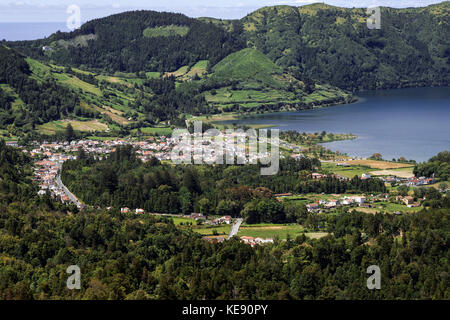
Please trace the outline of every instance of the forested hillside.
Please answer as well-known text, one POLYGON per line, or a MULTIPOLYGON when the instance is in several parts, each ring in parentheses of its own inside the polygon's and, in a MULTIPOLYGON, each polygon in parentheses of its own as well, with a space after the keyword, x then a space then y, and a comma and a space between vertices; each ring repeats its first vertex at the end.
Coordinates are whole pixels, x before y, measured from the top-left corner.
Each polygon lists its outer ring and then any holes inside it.
POLYGON ((64 162, 62 172, 62 180, 70 189, 88 204, 104 207, 113 206, 119 207, 144 208, 147 212, 170 213, 180 213, 201 212, 205 214, 212 214, 224 207, 228 215, 237 216, 243 215, 248 221, 269 222, 279 223, 297 221, 298 217, 288 215, 286 208, 273 197, 274 193, 307 193, 386 192, 386 188, 380 179, 372 179, 362 180, 356 176, 347 182, 331 177, 320 180, 308 178, 308 174, 321 165, 317 159, 303 158, 299 161, 288 158, 281 160, 279 174, 269 177, 261 176, 258 166, 179 166, 163 165, 157 159, 143 164, 138 158, 130 145, 118 149, 106 159, 100 161, 80 152, 78 159, 64 162), (259 205, 259 209, 253 213, 253 205, 259 205), (267 206, 274 208, 271 212, 266 210, 267 206))
MULTIPOLYGON (((188 229, 178 229, 170 219, 149 215, 121 214, 118 210, 104 211, 91 209, 70 215, 47 196, 41 197, 26 195, 21 183, 30 178, 29 161, 23 153, 0 142, 0 294, 0 299, 268 299, 449 299, 449 237, 448 200, 441 200, 446 209, 431 209, 401 216, 352 212, 326 216, 324 221, 331 234, 319 240, 308 239, 303 236, 253 248, 234 239, 220 243, 210 243, 188 229), (366 290, 366 268, 373 263, 381 267, 382 290, 366 290), (75 264, 81 268, 81 290, 67 290, 67 266, 75 264)), ((134 162, 125 149, 112 159, 132 166, 134 162)))
POLYGON ((199 60, 208 60, 213 65, 229 54, 244 47, 244 42, 239 36, 239 27, 232 32, 227 32, 219 27, 180 14, 162 13, 151 11, 133 11, 110 16, 105 18, 93 20, 86 23, 78 30, 68 33, 57 32, 45 40, 18 42, 13 45, 27 55, 45 61, 55 60, 58 64, 101 69, 111 72, 118 71, 132 72, 143 71, 174 71, 185 65, 192 65, 199 60), (52 51, 44 53, 41 48, 45 45, 53 47, 52 51), (171 29, 178 27, 184 27, 184 32, 170 32, 171 29))
POLYGON ((450 41, 447 33, 450 28, 450 2, 446 1, 442 3, 423 8, 411 8, 405 9, 381 8, 381 29, 368 29, 366 22, 369 16, 364 8, 347 9, 321 4, 315 4, 298 7, 282 6, 262 8, 242 19, 247 46, 254 46, 266 54, 280 66, 289 67, 307 76, 330 83, 341 88, 356 90, 363 89, 393 88, 409 86, 448 85, 450 70, 450 41))
POLYGON ((4 90, 0 91, 0 99, 6 103, 0 104, 0 127, 11 124, 20 127, 24 125, 34 126, 36 124, 59 119, 72 113, 78 101, 76 95, 68 89, 58 84, 52 79, 45 79, 39 81, 31 77, 31 71, 29 66, 24 57, 15 51, 0 45, 0 84, 5 84, 16 92, 19 97, 27 106, 23 107, 12 108, 11 103, 14 100, 12 96, 7 94, 4 90))
POLYGON ((415 176, 419 176, 432 177, 438 178, 444 181, 448 180, 450 177, 450 151, 444 151, 433 157, 428 160, 428 162, 422 163, 415 166, 414 171, 415 176))
POLYGON ((369 30, 366 23, 369 16, 364 8, 342 8, 321 4, 315 4, 298 7, 284 6, 266 7, 258 10, 239 20, 231 21, 212 19, 192 19, 180 14, 162 13, 150 11, 139 11, 123 13, 91 21, 83 25, 80 29, 70 33, 57 33, 43 40, 7 43, 27 55, 45 61, 53 60, 59 64, 104 70, 109 72, 120 71, 134 72, 139 71, 174 71, 183 66, 191 66, 200 60, 208 60, 210 68, 228 55, 245 47, 256 48, 265 54, 281 68, 288 69, 298 79, 310 78, 342 88, 354 90, 433 85, 449 85, 450 41, 447 36, 450 22, 449 14, 450 5, 447 1, 440 4, 419 8, 396 9, 382 7, 381 12, 381 30, 369 30), (50 46, 54 50, 42 51, 44 45, 50 46))

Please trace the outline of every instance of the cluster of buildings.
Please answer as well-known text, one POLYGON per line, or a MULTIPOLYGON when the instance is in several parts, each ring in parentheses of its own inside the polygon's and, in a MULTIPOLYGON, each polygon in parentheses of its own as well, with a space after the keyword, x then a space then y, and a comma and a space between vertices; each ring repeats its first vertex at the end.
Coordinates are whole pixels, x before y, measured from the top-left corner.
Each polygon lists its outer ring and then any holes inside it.
POLYGON ((420 178, 413 177, 411 178, 410 178, 406 181, 406 185, 410 186, 411 187, 415 187, 419 186, 428 185, 435 183, 435 179, 434 178, 418 177, 420 178))
MULTIPOLYGON (((272 243, 275 241, 271 238, 268 238, 264 239, 259 237, 241 236, 240 239, 241 242, 249 245, 253 247, 257 245, 262 245, 268 243, 272 243)), ((225 237, 221 236, 217 236, 215 237, 204 237, 203 239, 208 241, 220 243, 224 241, 225 241, 225 237)))
POLYGON ((396 201, 404 203, 408 208, 417 207, 421 206, 420 205, 420 201, 424 200, 421 198, 418 199, 418 202, 414 202, 414 197, 410 196, 406 196, 404 197, 400 195, 399 195, 395 197, 395 199, 396 201))
POLYGON ((367 200, 365 196, 346 196, 343 198, 338 200, 336 199, 325 200, 323 199, 319 200, 315 203, 311 203, 306 205, 308 212, 318 212, 322 209, 333 209, 340 206, 345 205, 351 205, 356 204, 363 207, 365 206, 367 200))
POLYGON ((231 224, 232 220, 232 217, 230 216, 222 216, 222 217, 212 220, 211 223, 213 225, 227 224, 231 224))
MULTIPOLYGON (((222 133, 218 136, 214 136, 201 133, 192 133, 187 132, 181 133, 174 138, 171 138, 172 154, 176 159, 171 159, 179 163, 212 164, 217 163, 236 164, 234 163, 242 164, 257 163, 258 159, 270 158, 271 154, 269 145, 265 152, 261 152, 261 143, 268 143, 267 139, 259 137, 249 138, 247 133, 238 131, 222 133), (258 143, 260 151, 258 153, 258 143)), ((285 158, 281 154, 279 158, 285 158)))
POLYGON ((173 139, 162 136, 157 138, 150 138, 144 141, 134 141, 130 139, 122 139, 99 141, 101 140, 85 140, 57 142, 49 143, 45 142, 41 144, 34 142, 35 148, 30 152, 31 156, 40 155, 50 157, 55 153, 76 153, 80 148, 87 153, 97 155, 101 158, 103 156, 115 151, 118 146, 125 145, 131 145, 137 150, 138 158, 144 161, 149 161, 153 156, 161 160, 165 160, 170 159, 170 152, 172 149, 173 139))
POLYGON ((268 243, 272 243, 275 241, 271 238, 263 239, 264 238, 256 237, 256 238, 248 236, 241 236, 240 238, 241 242, 242 242, 251 246, 252 247, 257 246, 255 245, 260 245, 268 243))
POLYGON ((436 182, 434 178, 418 177, 419 178, 413 177, 407 178, 403 178, 391 176, 386 176, 388 177, 380 177, 378 178, 387 183, 397 183, 400 185, 406 185, 410 187, 416 187, 428 185, 433 184, 436 182))
POLYGON ((59 154, 51 154, 49 158, 35 162, 34 173, 35 181, 37 181, 40 187, 38 194, 43 195, 48 192, 54 197, 58 198, 64 203, 70 203, 71 199, 65 191, 61 184, 58 183, 58 177, 61 165, 66 160, 74 158, 74 156, 59 154))
MULTIPOLYGON (((127 207, 124 207, 120 209, 121 213, 126 214, 126 213, 130 213, 132 210, 127 207)), ((135 211, 135 214, 144 214, 145 212, 145 210, 140 208, 137 208, 133 211, 135 211)), ((110 210, 111 208, 112 207, 108 207, 107 210, 110 210)))

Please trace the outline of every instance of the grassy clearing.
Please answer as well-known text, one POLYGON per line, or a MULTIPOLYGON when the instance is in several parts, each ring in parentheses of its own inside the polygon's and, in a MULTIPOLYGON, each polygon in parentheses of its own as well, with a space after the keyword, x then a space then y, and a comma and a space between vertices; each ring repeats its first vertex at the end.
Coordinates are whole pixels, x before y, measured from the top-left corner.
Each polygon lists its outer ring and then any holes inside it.
POLYGON ((388 169, 395 169, 411 167, 415 166, 412 164, 398 163, 385 161, 369 160, 350 160, 345 162, 349 165, 358 165, 370 167, 370 168, 383 170, 388 169))
MULTIPOLYGON (((140 129, 143 135, 162 135, 169 136, 172 134, 173 130, 169 127, 142 127, 140 129)), ((137 129, 134 129, 131 131, 134 135, 137 131, 137 129)))
POLYGON ((187 74, 189 70, 189 66, 183 66, 174 72, 169 72, 164 74, 167 76, 173 76, 179 78, 177 77, 181 77, 187 74))
POLYGON ((44 64, 36 60, 27 57, 25 59, 29 66, 32 73, 31 77, 38 81, 39 82, 41 82, 45 74, 50 75, 51 67, 44 64))
POLYGON ((248 103, 254 103, 257 105, 261 103, 278 102, 278 101, 289 100, 295 99, 294 94, 285 91, 268 89, 264 90, 232 90, 231 87, 227 87, 216 90, 216 94, 214 95, 210 92, 205 95, 206 101, 217 104, 226 104, 239 103, 243 104, 248 103))
POLYGON ((223 225, 219 226, 207 226, 193 227, 193 231, 205 236, 220 235, 225 236, 229 234, 231 230, 231 225, 223 225))
POLYGON ((200 77, 205 73, 207 72, 206 69, 207 71, 208 60, 201 60, 191 67, 191 69, 187 73, 184 78, 187 80, 188 79, 195 77, 196 75, 200 77))
POLYGON ((326 236, 330 234, 331 233, 323 232, 309 232, 311 233, 306 233, 305 235, 310 238, 313 239, 319 239, 326 236))
POLYGON ((48 134, 50 135, 54 134, 58 132, 64 131, 69 123, 71 124, 74 130, 81 131, 91 132, 96 131, 105 131, 109 128, 106 124, 102 123, 97 120, 84 121, 74 120, 57 120, 59 121, 54 121, 46 123, 42 125, 37 126, 38 131, 44 134, 48 134))
POLYGON ((101 90, 97 87, 89 83, 85 82, 74 76, 66 74, 60 73, 53 73, 53 77, 59 82, 63 84, 65 84, 74 89, 79 89, 85 92, 91 93, 97 96, 101 96, 102 94, 101 90))
POLYGON ((121 139, 120 137, 106 137, 92 136, 88 136, 87 139, 99 141, 110 141, 114 140, 121 139))
POLYGON ((408 213, 417 212, 423 209, 423 207, 422 206, 418 207, 408 208, 406 205, 402 204, 393 203, 387 202, 379 202, 377 203, 376 204, 376 208, 361 208, 359 207, 350 209, 351 213, 353 211, 357 211, 374 214, 378 212, 386 212, 392 214, 395 212, 408 213))
POLYGON ((238 233, 238 237, 245 236, 267 238, 272 238, 277 237, 281 239, 286 239, 288 234, 294 239, 294 238, 302 234, 305 230, 302 226, 294 224, 288 224, 284 225, 280 224, 259 224, 251 225, 243 224, 240 228, 238 233))
POLYGON ((155 79, 160 78, 161 74, 160 72, 146 72, 146 75, 148 79, 155 79))
POLYGON ((392 169, 388 170, 388 169, 385 170, 371 171, 370 174, 378 176, 396 176, 402 178, 407 178, 414 177, 414 173, 413 172, 414 167, 408 167, 406 168, 392 169))
POLYGON ((331 172, 337 174, 344 176, 344 177, 353 178, 355 175, 360 176, 364 173, 368 173, 372 170, 369 166, 356 165, 348 167, 337 166, 335 163, 326 162, 322 162, 322 168, 331 172))
POLYGON ((95 106, 95 110, 99 111, 102 114, 104 114, 110 117, 114 122, 124 125, 125 125, 131 122, 126 119, 120 115, 124 113, 107 106, 103 106, 103 108, 102 108, 95 106))
POLYGON ((118 77, 112 76, 103 75, 99 75, 95 77, 101 81, 107 81, 113 83, 124 83, 124 81, 118 77))
POLYGON ((167 26, 163 26, 151 28, 146 28, 143 32, 144 37, 150 38, 157 37, 161 37, 182 36, 186 36, 190 29, 190 28, 186 26, 169 25, 167 26))

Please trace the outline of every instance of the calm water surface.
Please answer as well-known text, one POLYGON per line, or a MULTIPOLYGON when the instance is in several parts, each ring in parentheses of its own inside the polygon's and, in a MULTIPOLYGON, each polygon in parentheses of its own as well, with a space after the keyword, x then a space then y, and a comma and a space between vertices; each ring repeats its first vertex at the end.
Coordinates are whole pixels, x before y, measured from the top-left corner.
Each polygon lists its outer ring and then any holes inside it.
POLYGON ((277 113, 272 113, 239 120, 227 121, 222 123, 246 123, 271 124, 282 130, 296 130, 302 132, 320 132, 324 130, 328 132, 339 133, 353 133, 359 137, 354 140, 333 142, 324 144, 327 148, 356 156, 368 157, 377 152, 381 153, 385 159, 404 157, 418 161, 426 161, 432 156, 444 150, 450 150, 450 87, 441 87, 439 88, 419 88, 373 91, 357 94, 360 98, 358 103, 297 112, 277 113))

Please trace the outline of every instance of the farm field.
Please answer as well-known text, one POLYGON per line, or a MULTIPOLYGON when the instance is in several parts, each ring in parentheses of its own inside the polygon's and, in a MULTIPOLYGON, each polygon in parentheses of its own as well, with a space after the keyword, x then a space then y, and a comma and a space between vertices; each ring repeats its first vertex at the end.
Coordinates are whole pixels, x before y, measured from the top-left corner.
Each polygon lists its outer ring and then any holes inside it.
POLYGON ((192 219, 184 217, 172 216, 170 217, 176 226, 190 228, 195 232, 200 234, 204 236, 224 236, 228 235, 231 229, 231 225, 227 225, 225 224, 217 226, 213 226, 204 224, 198 226, 196 221, 192 219), (217 232, 215 235, 215 231, 217 232))
POLYGON ((407 178, 414 177, 413 171, 414 167, 404 167, 406 168, 393 169, 389 169, 373 171, 369 172, 371 174, 375 176, 396 176, 402 178, 407 178))
POLYGON ((192 227, 193 231, 205 236, 219 235, 223 236, 227 236, 231 230, 231 225, 222 225, 218 226, 208 226, 192 227), (214 231, 217 231, 217 234, 214 234, 214 231))
POLYGON ((337 164, 328 162, 322 162, 322 168, 327 170, 333 173, 341 175, 348 178, 352 178, 356 175, 360 177, 363 173, 369 173, 372 169, 370 167, 361 165, 353 165, 348 167, 338 166, 337 164))
POLYGON ((42 125, 37 126, 38 131, 45 134, 53 134, 59 131, 64 131, 68 124, 70 123, 74 130, 81 131, 105 131, 109 128, 106 124, 102 123, 97 120, 84 121, 74 120, 57 120, 59 121, 54 121, 46 123, 42 125))
POLYGON ((120 116, 124 113, 121 111, 119 111, 107 106, 103 106, 103 108, 97 107, 96 105, 95 109, 102 114, 105 114, 111 118, 114 122, 124 125, 125 125, 131 122, 127 120, 127 119, 122 116, 120 116))
MULTIPOLYGON (((169 127, 143 127, 139 129, 143 135, 162 135, 169 136, 171 135, 173 130, 169 127)), ((137 129, 130 130, 133 134, 137 132, 137 129)))
POLYGON ((295 224, 253 224, 255 225, 242 224, 237 235, 238 237, 245 236, 267 238, 272 238, 277 237, 280 239, 286 239, 288 234, 289 234, 292 239, 295 239, 297 236, 303 234, 305 230, 302 226, 295 224))
POLYGON ((357 211, 374 214, 378 212, 385 212, 393 214, 393 213, 398 211, 399 212, 405 213, 412 212, 417 212, 423 209, 423 207, 422 206, 418 207, 409 208, 405 205, 401 204, 386 202, 380 202, 378 203, 374 203, 376 204, 376 208, 361 208, 359 207, 350 209, 350 211, 357 211))
POLYGON ((413 176, 413 170, 414 166, 412 164, 396 163, 389 162, 385 161, 365 160, 350 160, 345 162, 348 166, 338 166, 337 163, 331 162, 322 162, 322 168, 328 170, 333 173, 341 175, 352 179, 355 175, 360 176, 364 173, 368 173, 372 175, 379 176, 396 176, 402 178, 408 178, 413 176))
POLYGON ((385 161, 371 160, 350 160, 345 162, 347 163, 347 164, 352 166, 353 165, 357 165, 369 167, 375 169, 385 170, 386 169, 395 169, 402 168, 411 167, 415 166, 413 164, 399 163, 385 161))

